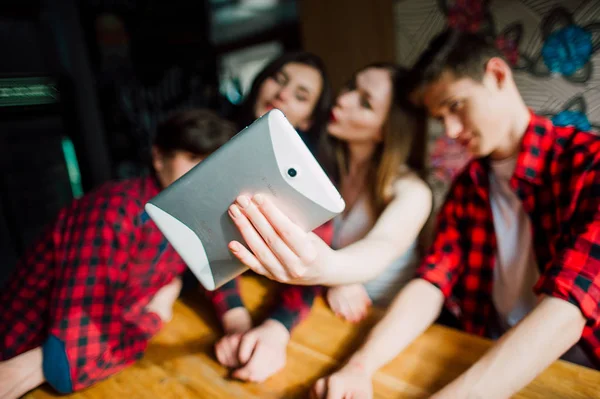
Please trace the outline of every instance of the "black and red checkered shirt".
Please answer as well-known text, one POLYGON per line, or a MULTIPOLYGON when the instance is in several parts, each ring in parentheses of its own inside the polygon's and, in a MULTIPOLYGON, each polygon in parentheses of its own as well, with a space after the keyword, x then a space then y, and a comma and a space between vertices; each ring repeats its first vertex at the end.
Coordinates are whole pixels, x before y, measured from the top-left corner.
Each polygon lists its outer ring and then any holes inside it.
MULTIPOLYGON (((531 221, 534 250, 541 275, 533 290, 537 293, 560 298, 577 306, 587 320, 580 343, 592 361, 600 368, 600 137, 591 133, 578 131, 571 127, 556 127, 548 120, 532 113, 529 127, 524 135, 515 170, 510 182, 511 186, 520 199, 531 221)), ((485 158, 473 160, 455 180, 438 218, 437 234, 433 245, 417 272, 417 276, 431 282, 444 293, 447 307, 457 315, 463 329, 470 333, 489 336, 497 314, 492 301, 493 271, 497 250, 490 200, 489 179, 489 164, 485 158)))
MULTIPOLYGON (((66 356, 65 368, 68 380, 59 376, 55 386, 60 391, 78 390, 115 373, 142 356, 149 340, 161 327, 161 319, 154 313, 148 312, 145 307, 153 295, 163 286, 185 270, 185 265, 143 210, 144 204, 160 191, 153 177, 115 183, 108 183, 62 210, 56 220, 21 261, 0 297, 0 360, 6 360, 38 346, 44 347, 44 357, 57 355, 46 347, 50 342, 53 349, 64 348, 64 354, 58 354, 61 359, 66 356)), ((47 380, 52 384, 60 359, 53 365, 45 357, 44 370, 47 380)))

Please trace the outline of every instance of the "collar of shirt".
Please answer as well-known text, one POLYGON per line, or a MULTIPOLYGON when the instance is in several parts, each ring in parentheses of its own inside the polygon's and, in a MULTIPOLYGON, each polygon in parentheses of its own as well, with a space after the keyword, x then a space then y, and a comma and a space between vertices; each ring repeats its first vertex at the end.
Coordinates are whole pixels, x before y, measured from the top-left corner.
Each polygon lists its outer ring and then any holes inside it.
MULTIPOLYGON (((536 185, 542 185, 544 173, 547 166, 545 160, 548 153, 551 149, 555 138, 555 133, 551 121, 530 111, 530 121, 526 131, 523 136, 518 154, 515 169, 511 181, 511 185, 514 189, 517 185, 516 179, 521 179, 536 185)), ((473 160, 469 166, 469 173, 474 182, 482 187, 487 188, 488 184, 488 176, 490 165, 490 161, 489 157, 484 157, 473 160)))

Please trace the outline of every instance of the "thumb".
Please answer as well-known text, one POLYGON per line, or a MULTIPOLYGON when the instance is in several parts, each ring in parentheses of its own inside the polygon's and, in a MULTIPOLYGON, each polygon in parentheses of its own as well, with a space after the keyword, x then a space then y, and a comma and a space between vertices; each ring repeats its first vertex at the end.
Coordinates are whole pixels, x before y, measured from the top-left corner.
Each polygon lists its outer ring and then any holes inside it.
POLYGON ((312 391, 312 395, 311 397, 315 399, 320 399, 325 397, 326 389, 326 382, 325 378, 322 378, 317 381, 313 387, 312 391))
POLYGON ((238 352, 238 358, 241 364, 245 364, 249 361, 254 350, 257 342, 257 337, 256 339, 255 335, 250 332, 242 336, 241 341, 238 352))
POLYGON ((363 294, 364 301, 367 306, 371 306, 372 304, 372 300, 366 291, 364 291, 363 294))
POLYGON ((260 363, 262 356, 264 359, 264 355, 261 350, 260 343, 257 343, 255 347, 251 357, 247 363, 242 367, 238 369, 233 373, 233 377, 243 380, 247 381, 252 379, 256 377, 256 365, 260 363))

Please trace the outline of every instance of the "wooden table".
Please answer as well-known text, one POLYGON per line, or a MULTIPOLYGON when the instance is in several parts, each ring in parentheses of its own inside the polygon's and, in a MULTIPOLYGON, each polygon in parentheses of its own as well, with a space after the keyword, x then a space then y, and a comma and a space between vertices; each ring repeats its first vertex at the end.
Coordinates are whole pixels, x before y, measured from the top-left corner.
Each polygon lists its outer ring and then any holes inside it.
MULTIPOLYGON (((369 319, 357 326, 343 321, 332 314, 321 299, 317 301, 309 318, 296 329, 288 348, 288 361, 285 369, 262 384, 241 383, 227 378, 228 372, 217 363, 213 353, 213 345, 221 333, 215 318, 205 302, 187 298, 176 303, 174 318, 152 341, 144 358, 128 369, 84 391, 66 396, 58 396, 45 386, 24 396, 29 399, 62 398, 80 399, 111 398, 139 399, 145 398, 304 398, 316 379, 334 370, 361 340, 372 325, 382 314, 375 310, 369 319)), ((490 341, 436 325, 429 329, 400 355, 376 374, 373 380, 375 398, 423 398, 448 383, 475 362, 491 345, 490 341)), ((515 398, 600 398, 600 372, 558 360, 515 398)), ((242 287, 244 300, 257 318, 264 314, 265 306, 260 306, 274 298, 272 284, 255 277, 244 277, 242 287)))

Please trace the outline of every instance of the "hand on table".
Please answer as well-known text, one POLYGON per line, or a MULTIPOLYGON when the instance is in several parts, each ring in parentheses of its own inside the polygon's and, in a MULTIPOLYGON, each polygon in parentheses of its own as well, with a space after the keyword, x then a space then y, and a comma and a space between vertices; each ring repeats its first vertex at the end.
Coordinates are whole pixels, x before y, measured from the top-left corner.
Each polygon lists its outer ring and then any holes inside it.
POLYGON ((238 358, 239 347, 243 334, 252 329, 252 321, 249 313, 247 309, 242 307, 237 307, 227 311, 223 316, 222 322, 225 334, 215 345, 215 351, 217 359, 221 365, 230 368, 238 368, 241 364, 238 358))
POLYGON ((262 382, 283 368, 286 362, 286 349, 290 336, 288 331, 280 322, 273 320, 266 320, 263 324, 249 331, 242 336, 239 345, 238 358, 239 362, 242 366, 233 372, 232 376, 241 380, 255 382, 262 382))
POLYGON ((371 375, 366 372, 360 364, 350 362, 341 369, 329 376, 319 379, 311 390, 311 399, 373 399, 371 375))
POLYGON ((336 315, 351 322, 358 322, 362 320, 366 317, 368 310, 372 303, 363 284, 353 284, 351 285, 337 286, 329 288, 326 295, 328 305, 336 315))

